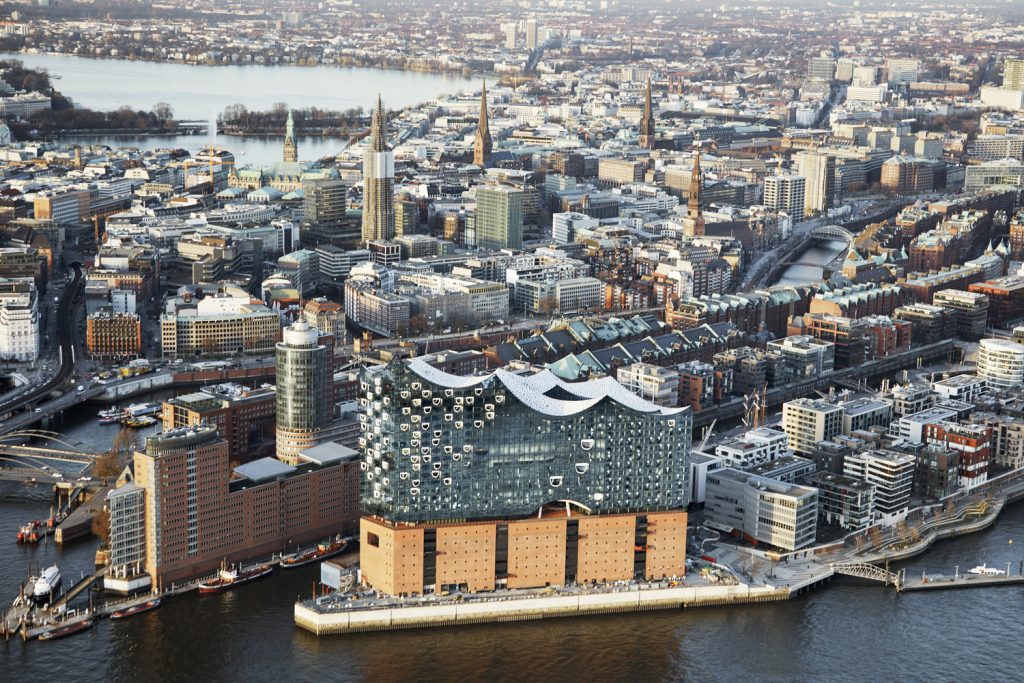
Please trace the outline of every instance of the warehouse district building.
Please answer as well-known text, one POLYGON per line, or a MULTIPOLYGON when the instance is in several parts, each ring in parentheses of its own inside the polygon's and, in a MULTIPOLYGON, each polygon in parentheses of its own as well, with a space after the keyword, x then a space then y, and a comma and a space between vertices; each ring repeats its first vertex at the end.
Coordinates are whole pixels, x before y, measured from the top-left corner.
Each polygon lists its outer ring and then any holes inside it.
POLYGON ((453 376, 416 359, 364 370, 361 381, 363 431, 361 497, 363 513, 360 532, 362 580, 372 587, 395 596, 459 590, 473 591, 678 576, 684 575, 692 414, 688 408, 663 408, 635 396, 611 378, 569 384, 547 371, 521 376, 504 370, 473 377, 453 376))

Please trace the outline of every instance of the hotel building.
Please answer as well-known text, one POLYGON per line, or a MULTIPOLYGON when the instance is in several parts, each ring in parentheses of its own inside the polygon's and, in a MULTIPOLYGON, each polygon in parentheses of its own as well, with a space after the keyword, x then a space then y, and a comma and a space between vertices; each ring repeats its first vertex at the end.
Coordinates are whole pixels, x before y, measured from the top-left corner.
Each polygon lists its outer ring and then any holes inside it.
POLYGON ((459 377, 415 359, 364 370, 362 378, 362 476, 361 565, 363 582, 390 595, 466 590, 470 591, 683 576, 685 572, 686 513, 692 417, 688 409, 659 407, 634 395, 611 378, 569 384, 547 371, 523 377, 501 369, 484 376, 459 377))

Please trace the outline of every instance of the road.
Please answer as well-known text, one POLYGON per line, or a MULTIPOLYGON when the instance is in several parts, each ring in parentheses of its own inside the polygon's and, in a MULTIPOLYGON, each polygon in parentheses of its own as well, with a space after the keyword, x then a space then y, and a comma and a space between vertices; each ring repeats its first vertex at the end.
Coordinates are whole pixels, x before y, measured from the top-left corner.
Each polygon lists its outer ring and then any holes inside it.
POLYGON ((0 405, 0 415, 4 415, 32 405, 53 391, 61 388, 72 375, 75 361, 74 349, 76 338, 74 325, 76 316, 74 315, 76 307, 82 303, 82 296, 84 289, 85 276, 82 264, 76 262, 71 264, 75 276, 65 289, 58 304, 56 316, 57 330, 60 358, 60 366, 56 374, 48 381, 34 388, 29 387, 22 393, 0 405))

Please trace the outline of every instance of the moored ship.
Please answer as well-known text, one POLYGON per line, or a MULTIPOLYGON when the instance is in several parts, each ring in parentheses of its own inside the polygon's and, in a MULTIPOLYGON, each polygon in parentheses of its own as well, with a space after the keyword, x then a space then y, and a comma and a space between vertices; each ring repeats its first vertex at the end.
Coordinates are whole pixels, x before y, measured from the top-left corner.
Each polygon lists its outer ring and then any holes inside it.
POLYGON ((198 589, 201 594, 207 594, 218 593, 244 584, 269 575, 275 567, 271 564, 257 566, 241 572, 236 568, 227 569, 223 567, 216 578, 199 584, 198 589))
POLYGON ((93 619, 86 619, 84 620, 50 630, 39 635, 39 640, 44 641, 66 637, 90 629, 94 624, 93 619))
POLYGON ((54 565, 45 569, 32 585, 32 596, 35 601, 42 603, 50 602, 52 598, 57 592, 61 584, 62 579, 58 566, 54 565))
POLYGON ((160 606, 160 598, 154 598, 144 603, 138 604, 131 607, 113 612, 110 617, 113 620, 119 620, 155 609, 160 606))
POLYGON ((279 564, 283 569, 296 568, 333 557, 344 552, 348 545, 347 540, 337 539, 329 543, 321 543, 315 548, 302 552, 295 553, 282 557, 279 564))

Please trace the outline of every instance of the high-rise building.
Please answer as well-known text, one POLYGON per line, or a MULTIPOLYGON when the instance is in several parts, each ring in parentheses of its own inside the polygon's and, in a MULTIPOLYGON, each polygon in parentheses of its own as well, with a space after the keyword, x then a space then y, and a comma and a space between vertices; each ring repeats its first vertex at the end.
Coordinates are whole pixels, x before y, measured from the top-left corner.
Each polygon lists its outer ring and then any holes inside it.
POLYGON ((294 122, 292 112, 289 111, 286 124, 286 130, 283 148, 283 162, 297 162, 298 158, 297 147, 294 134, 294 122))
POLYGON ((806 179, 805 184, 805 213, 824 212, 833 207, 836 193, 835 172, 836 157, 826 153, 813 151, 806 151, 796 155, 798 175, 806 179))
POLYGON ((807 76, 808 80, 815 81, 830 81, 835 78, 837 65, 836 61, 829 57, 823 56, 818 57, 813 57, 808 60, 807 76))
POLYGON ((535 49, 538 45, 539 30, 537 20, 535 19, 527 19, 525 23, 525 35, 526 47, 531 50, 535 49))
POLYGON ((977 374, 981 377, 985 378, 990 386, 1001 389, 1019 389, 1024 383, 1024 346, 1008 339, 981 339, 979 350, 977 374))
POLYGON ((277 457, 286 462, 294 463, 299 452, 318 444, 331 420, 333 411, 332 362, 333 336, 325 335, 303 320, 284 329, 282 341, 276 345, 276 420, 277 457))
POLYGON ((377 106, 372 119, 371 131, 363 163, 363 196, 362 237, 363 241, 392 239, 395 235, 394 194, 394 155, 385 142, 386 123, 382 102, 379 96, 377 106))
POLYGON ((523 190, 506 186, 482 186, 477 189, 475 219, 476 246, 487 249, 497 250, 506 248, 517 249, 522 248, 523 210, 523 190))
POLYGON ((655 149, 655 122, 653 111, 651 85, 650 78, 647 78, 643 113, 641 118, 639 132, 639 146, 646 149, 655 149))
POLYGON ((474 143, 474 164, 482 168, 486 168, 490 160, 493 144, 489 127, 489 122, 487 106, 487 100, 486 81, 484 81, 481 94, 480 107, 480 111, 477 130, 474 143))
POLYGON ((488 375, 468 377, 450 375, 419 358, 408 362, 396 359, 384 367, 365 369, 361 378, 364 431, 360 559, 363 582, 391 595, 466 590, 470 591, 668 577, 684 575, 691 417, 687 409, 658 407, 636 396, 611 378, 566 384, 549 371, 523 377, 500 369, 488 375))
POLYGON ((342 179, 316 179, 304 181, 302 185, 303 193, 303 222, 312 225, 324 225, 339 224, 346 216, 347 185, 342 179))
POLYGON ((1004 61, 1003 72, 1003 88, 1010 90, 1024 90, 1024 59, 1007 57, 1004 61))
POLYGON ((798 175, 776 175, 764 177, 764 203, 768 208, 784 212, 791 217, 794 223, 802 222, 805 216, 806 196, 806 179, 798 175))
POLYGON ((517 24, 514 22, 509 22, 501 25, 504 34, 505 46, 506 49, 513 50, 517 48, 517 24))
POLYGON ((782 430, 787 434, 790 449, 799 454, 806 455, 813 453, 815 447, 822 442, 831 440, 842 432, 842 417, 843 411, 841 407, 820 399, 799 398, 783 404, 782 430))
MULTIPOLYGON (((286 544, 306 543, 329 535, 352 532, 358 508, 358 460, 355 451, 339 444, 324 444, 303 453, 296 468, 270 457, 232 468, 229 462, 227 445, 211 424, 194 427, 179 428, 147 438, 145 450, 134 454, 135 486, 142 488, 145 524, 144 547, 122 555, 127 562, 138 562, 140 558, 155 587, 161 588, 175 582, 211 572, 223 563, 235 563, 281 551, 286 544)), ((138 541, 138 535, 127 528, 126 539, 138 541)), ((126 509, 125 514, 137 514, 137 504, 126 509)))
POLYGON ((888 59, 886 63, 888 74, 888 82, 892 84, 906 84, 918 82, 920 61, 916 59, 888 59))

